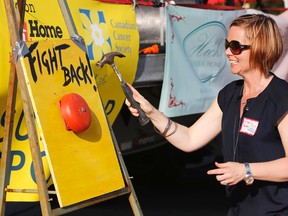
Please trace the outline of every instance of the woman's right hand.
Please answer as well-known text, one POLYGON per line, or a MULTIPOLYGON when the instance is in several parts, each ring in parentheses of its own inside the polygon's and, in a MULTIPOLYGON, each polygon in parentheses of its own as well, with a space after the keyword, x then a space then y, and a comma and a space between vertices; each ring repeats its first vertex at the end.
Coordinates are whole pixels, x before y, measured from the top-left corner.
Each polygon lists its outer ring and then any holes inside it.
MULTIPOLYGON (((128 83, 127 84, 131 90, 132 91, 134 100, 139 103, 139 104, 141 108, 149 118, 149 114, 151 114, 154 108, 155 110, 156 108, 150 104, 150 102, 145 99, 133 86, 128 83)), ((139 116, 138 110, 132 107, 130 102, 129 102, 127 98, 126 97, 125 103, 130 111, 132 115, 133 115, 137 117, 139 116)))

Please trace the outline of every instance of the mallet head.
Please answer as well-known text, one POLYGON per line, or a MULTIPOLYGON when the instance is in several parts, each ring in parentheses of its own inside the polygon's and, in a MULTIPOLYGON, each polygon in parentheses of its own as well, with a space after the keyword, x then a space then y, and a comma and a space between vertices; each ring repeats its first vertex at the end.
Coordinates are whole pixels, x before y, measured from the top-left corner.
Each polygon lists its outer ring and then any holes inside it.
POLYGON ((96 63, 96 67, 99 69, 101 69, 104 65, 105 64, 113 65, 114 63, 114 57, 116 56, 121 58, 126 56, 125 55, 119 52, 109 52, 111 53, 106 53, 106 54, 102 56, 101 60, 96 63))

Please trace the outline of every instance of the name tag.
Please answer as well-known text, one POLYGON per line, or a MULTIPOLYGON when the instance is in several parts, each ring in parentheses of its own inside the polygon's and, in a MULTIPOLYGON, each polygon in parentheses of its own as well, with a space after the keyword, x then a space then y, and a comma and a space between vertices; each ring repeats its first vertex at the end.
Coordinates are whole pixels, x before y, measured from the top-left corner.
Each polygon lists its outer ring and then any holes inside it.
POLYGON ((240 132, 251 136, 254 136, 257 130, 259 123, 259 121, 252 119, 251 119, 244 117, 240 130, 240 132))

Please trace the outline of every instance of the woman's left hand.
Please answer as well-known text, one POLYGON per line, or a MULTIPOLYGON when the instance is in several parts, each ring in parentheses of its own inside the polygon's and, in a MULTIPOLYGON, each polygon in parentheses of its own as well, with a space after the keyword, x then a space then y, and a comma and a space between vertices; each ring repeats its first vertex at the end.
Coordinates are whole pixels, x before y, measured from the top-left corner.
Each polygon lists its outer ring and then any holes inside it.
POLYGON ((209 175, 216 175, 216 179, 223 185, 227 185, 231 186, 234 185, 243 180, 246 174, 245 165, 241 163, 235 162, 229 162, 221 163, 215 162, 215 164, 217 168, 215 169, 210 170, 206 173, 209 175))

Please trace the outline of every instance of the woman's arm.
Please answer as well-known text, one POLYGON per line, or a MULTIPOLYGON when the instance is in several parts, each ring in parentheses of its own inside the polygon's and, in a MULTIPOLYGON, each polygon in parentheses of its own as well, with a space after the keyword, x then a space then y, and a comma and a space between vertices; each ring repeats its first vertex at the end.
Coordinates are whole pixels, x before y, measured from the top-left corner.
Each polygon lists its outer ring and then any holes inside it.
MULTIPOLYGON (((208 143, 216 136, 220 133, 221 129, 222 112, 218 105, 217 99, 215 99, 210 107, 191 127, 187 127, 174 122, 173 121, 169 129, 166 134, 167 135, 171 134, 175 129, 175 133, 170 136, 166 137, 167 141, 179 149, 183 151, 188 152, 194 151, 202 147, 208 143)), ((134 99, 138 102, 143 110, 160 133, 163 133, 167 127, 168 121, 169 121, 168 117, 154 107, 134 88, 130 85, 131 91, 132 89, 134 99)), ((126 100, 126 104, 131 112, 134 116, 138 116, 138 113, 136 109, 132 108, 130 103, 126 100)))
MULTIPOLYGON (((279 123, 278 128, 281 138, 282 142, 285 152, 285 157, 271 161, 266 162, 250 163, 251 172, 256 180, 270 181, 275 182, 284 182, 288 181, 288 129, 287 131, 288 125, 288 113, 285 114, 281 122, 279 123)), ((207 173, 210 175, 216 175, 216 179, 223 185, 234 185, 243 180, 246 174, 245 165, 242 163, 234 162, 218 163, 216 162, 215 164, 217 168, 208 171, 207 173)))
POLYGON ((286 157, 282 158, 268 162, 258 163, 252 163, 250 164, 252 173, 253 173, 255 179, 268 181, 281 182, 288 181, 288 129, 288 113, 286 113, 283 118, 281 122, 279 123, 278 128, 281 138, 285 153, 286 157))

